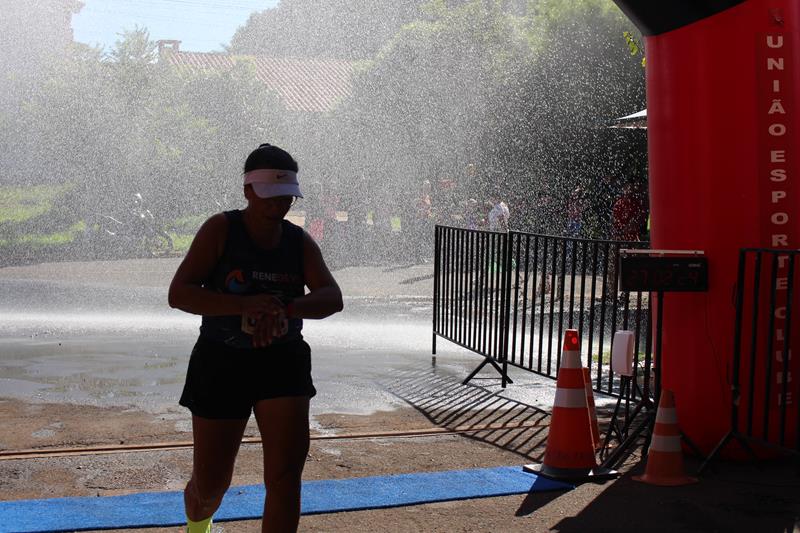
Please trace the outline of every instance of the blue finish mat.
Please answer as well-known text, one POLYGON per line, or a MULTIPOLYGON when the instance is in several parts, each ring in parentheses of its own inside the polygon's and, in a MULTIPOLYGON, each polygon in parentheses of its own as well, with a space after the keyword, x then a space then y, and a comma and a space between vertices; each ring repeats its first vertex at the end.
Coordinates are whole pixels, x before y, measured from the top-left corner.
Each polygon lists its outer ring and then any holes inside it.
MULTIPOLYGON (((539 477, 523 471, 521 466, 409 474, 329 480, 304 481, 302 488, 302 514, 312 514, 394 507, 444 501, 517 494, 540 491, 569 490, 575 486, 539 477)), ((110 497, 85 497, 8 501, 0 502, 0 533, 31 533, 185 525, 183 492, 152 492, 110 497)), ((220 508, 215 515, 215 522, 261 518, 265 491, 262 485, 233 487, 227 491, 220 508)))

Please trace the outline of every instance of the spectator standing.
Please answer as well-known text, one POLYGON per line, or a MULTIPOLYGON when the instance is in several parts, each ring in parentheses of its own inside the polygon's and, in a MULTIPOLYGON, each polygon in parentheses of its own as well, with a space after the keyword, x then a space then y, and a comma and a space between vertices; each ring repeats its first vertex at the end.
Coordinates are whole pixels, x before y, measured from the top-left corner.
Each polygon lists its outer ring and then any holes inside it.
POLYGON ((614 177, 610 174, 606 174, 599 179, 593 181, 588 188, 588 196, 584 220, 585 225, 583 233, 592 238, 601 239, 608 239, 611 233, 611 208, 617 195, 614 177))
POLYGON ((488 217, 489 231, 508 232, 509 226, 510 211, 506 203, 500 199, 498 195, 495 194, 490 197, 490 202, 493 206, 489 212, 488 217))
POLYGON ((583 217, 585 206, 585 198, 583 189, 579 185, 571 193, 567 201, 566 210, 567 216, 566 235, 573 238, 580 237, 583 229, 583 217))
POLYGON ((621 193, 612 206, 612 239, 620 241, 638 241, 645 230, 647 222, 648 211, 644 196, 638 186, 632 182, 627 182, 621 193))
POLYGON ((484 227, 485 221, 482 216, 482 214, 478 207, 477 199, 471 198, 467 200, 465 210, 465 224, 467 229, 474 230, 481 229, 484 227))
POLYGON ((411 254, 415 261, 419 262, 430 255, 431 244, 433 240, 431 228, 433 215, 432 211, 431 184, 429 180, 424 180, 420 194, 415 201, 413 216, 402 218, 402 228, 404 233, 406 229, 405 223, 408 227, 408 240, 407 244, 411 249, 411 254))
POLYGON ((550 194, 546 191, 541 191, 536 198, 534 206, 532 210, 533 216, 532 215, 533 232, 537 233, 552 234, 556 233, 556 228, 551 227, 556 219, 555 215, 557 214, 556 202, 550 194))
MULTIPOLYGON (((639 185, 634 182, 627 182, 614 202, 611 211, 611 239, 617 241, 639 241, 645 233, 648 219, 648 208, 646 199, 639 185)), ((609 260, 614 270, 614 279, 618 278, 619 260, 615 248, 611 248, 609 260)), ((605 298, 613 305, 616 301, 616 294, 611 291, 605 292, 605 298)))

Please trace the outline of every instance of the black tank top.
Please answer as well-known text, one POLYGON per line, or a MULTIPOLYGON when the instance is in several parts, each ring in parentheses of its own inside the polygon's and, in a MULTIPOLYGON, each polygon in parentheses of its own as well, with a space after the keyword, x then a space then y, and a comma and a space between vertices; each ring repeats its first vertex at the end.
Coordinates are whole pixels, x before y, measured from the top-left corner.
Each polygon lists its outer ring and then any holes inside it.
MULTIPOLYGON (((222 256, 208 279, 203 283, 203 287, 227 294, 248 295, 264 293, 274 295, 286 305, 293 299, 304 295, 303 242, 304 238, 303 229, 283 219, 280 241, 275 248, 267 250, 259 247, 248 235, 241 210, 224 211, 228 224, 228 231, 222 256)), ((200 331, 203 338, 219 341, 236 348, 253 348, 252 336, 242 331, 242 317, 238 315, 225 316, 203 316, 200 331)), ((301 339, 302 319, 290 318, 287 334, 275 340, 273 345, 301 339)))

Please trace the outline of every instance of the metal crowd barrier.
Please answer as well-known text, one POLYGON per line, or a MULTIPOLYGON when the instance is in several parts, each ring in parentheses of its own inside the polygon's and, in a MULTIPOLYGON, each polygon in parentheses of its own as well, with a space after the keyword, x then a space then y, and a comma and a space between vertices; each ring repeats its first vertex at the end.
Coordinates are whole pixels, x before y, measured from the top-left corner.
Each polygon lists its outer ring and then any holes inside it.
POLYGON ((648 243, 587 240, 518 232, 501 233, 442 226, 435 227, 433 342, 434 355, 438 336, 483 356, 485 360, 464 380, 465 384, 488 363, 501 374, 503 388, 509 382, 508 365, 556 379, 564 329, 575 328, 581 333, 584 363, 590 370, 595 391, 614 396, 620 396, 620 380, 610 370, 611 343, 614 331, 626 328, 635 334, 633 387, 625 397, 630 400, 650 395, 652 342, 648 295, 641 293, 624 293, 617 291, 617 264, 620 248, 644 248, 648 243))
POLYGON ((753 249, 749 248, 740 250, 736 292, 732 374, 731 379, 731 413, 730 430, 715 448, 702 466, 701 471, 733 439, 738 441, 749 453, 756 456, 751 444, 800 455, 800 382, 798 378, 798 359, 792 357, 791 342, 797 342, 800 329, 797 306, 799 298, 796 289, 800 276, 800 250, 753 249))
POLYGON ((435 229, 434 276, 433 351, 436 354, 436 339, 437 335, 483 356, 484 362, 470 374, 465 383, 487 364, 491 364, 501 374, 503 388, 509 381, 507 370, 507 336, 509 313, 510 270, 506 266, 508 255, 508 235, 503 233, 463 229, 437 225, 435 229))

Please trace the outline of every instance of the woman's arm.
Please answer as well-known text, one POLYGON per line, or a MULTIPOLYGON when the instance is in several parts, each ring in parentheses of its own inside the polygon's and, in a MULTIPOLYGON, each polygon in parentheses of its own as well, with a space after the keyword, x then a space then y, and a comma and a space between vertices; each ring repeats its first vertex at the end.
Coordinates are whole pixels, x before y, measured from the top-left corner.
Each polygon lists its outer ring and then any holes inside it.
POLYGON ((203 288, 201 285, 211 274, 223 252, 228 229, 228 224, 224 214, 220 213, 209 218, 198 231, 187 253, 174 276, 169 289, 168 302, 170 306, 194 314, 210 316, 250 314, 257 315, 280 308, 280 303, 275 297, 268 295, 243 296, 227 294, 203 288))
POLYGON ((304 231, 304 272, 305 282, 310 292, 304 296, 296 298, 287 306, 286 313, 288 317, 318 319, 324 318, 342 310, 343 306, 341 290, 328 268, 323 258, 319 247, 310 235, 304 231))

